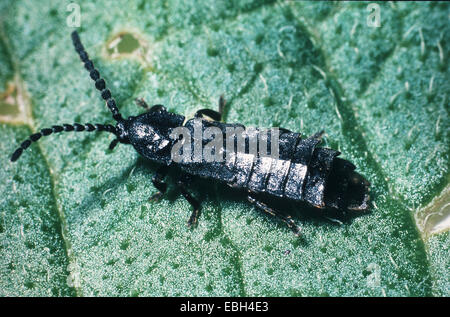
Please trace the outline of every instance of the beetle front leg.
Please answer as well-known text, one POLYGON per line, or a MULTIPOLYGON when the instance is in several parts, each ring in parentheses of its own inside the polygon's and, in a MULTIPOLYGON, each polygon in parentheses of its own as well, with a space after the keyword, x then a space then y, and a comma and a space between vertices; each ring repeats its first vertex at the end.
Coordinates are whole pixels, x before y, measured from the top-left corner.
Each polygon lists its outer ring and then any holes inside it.
POLYGON ((198 216, 199 218, 201 208, 201 204, 187 191, 186 186, 190 184, 192 180, 189 174, 184 174, 177 183, 181 193, 183 196, 189 203, 193 208, 193 211, 187 223, 188 227, 191 227, 196 225, 198 221, 198 216))
POLYGON ((166 108, 162 105, 158 104, 151 107, 147 104, 143 98, 135 98, 135 100, 134 100, 136 104, 137 105, 143 108, 148 112, 161 111, 166 111, 166 108))
POLYGON ((169 170, 169 166, 165 165, 162 165, 164 166, 159 167, 152 177, 152 181, 153 185, 157 188, 158 192, 152 195, 149 199, 149 201, 159 201, 167 189, 167 184, 163 181, 169 170))
POLYGON ((249 193, 248 197, 247 197, 249 202, 253 204, 259 209, 271 215, 275 216, 280 219, 287 224, 287 225, 293 232, 296 236, 300 236, 300 229, 289 215, 285 215, 282 213, 270 207, 265 203, 264 203, 257 199, 255 195, 251 193, 249 193))
POLYGON ((147 104, 143 98, 135 98, 134 100, 137 106, 141 107, 148 111, 150 108, 148 104, 147 104))
POLYGON ((221 121, 221 115, 219 112, 209 109, 201 109, 197 111, 194 116, 196 118, 204 118, 205 115, 211 118, 215 121, 221 121))

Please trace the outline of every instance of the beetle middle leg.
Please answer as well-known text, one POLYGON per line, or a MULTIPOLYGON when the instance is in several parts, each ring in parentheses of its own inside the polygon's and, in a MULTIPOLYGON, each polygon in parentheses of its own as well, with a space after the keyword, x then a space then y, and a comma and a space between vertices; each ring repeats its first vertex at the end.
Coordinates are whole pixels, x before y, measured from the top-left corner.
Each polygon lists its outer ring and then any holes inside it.
POLYGON ((249 193, 248 197, 247 197, 249 202, 253 204, 259 209, 282 220, 293 232, 296 236, 300 236, 300 229, 289 215, 285 215, 282 213, 270 207, 265 203, 261 201, 257 198, 255 194, 251 193, 249 193))
POLYGON ((163 181, 169 170, 169 166, 165 165, 163 165, 157 169, 152 178, 152 182, 155 187, 156 189, 157 187, 158 192, 152 195, 149 199, 149 201, 159 201, 167 189, 167 184, 163 181))
POLYGON ((193 211, 187 223, 188 226, 191 227, 196 225, 198 221, 198 218, 200 214, 201 206, 200 202, 196 199, 187 191, 186 186, 187 186, 191 183, 192 179, 190 175, 186 174, 185 174, 178 180, 177 184, 180 191, 183 196, 189 203, 192 207, 193 211))

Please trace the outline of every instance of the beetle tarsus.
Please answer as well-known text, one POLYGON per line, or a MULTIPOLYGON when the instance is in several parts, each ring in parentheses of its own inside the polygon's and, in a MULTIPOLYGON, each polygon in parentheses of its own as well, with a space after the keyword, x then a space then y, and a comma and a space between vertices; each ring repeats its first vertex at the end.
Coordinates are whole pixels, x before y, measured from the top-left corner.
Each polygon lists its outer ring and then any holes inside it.
POLYGON ((195 227, 198 223, 198 218, 200 213, 200 209, 194 209, 194 210, 191 215, 187 223, 187 226, 191 228, 191 227, 195 227))
POLYGON ((160 191, 158 191, 158 192, 152 195, 148 200, 150 202, 159 202, 161 199, 163 195, 164 194, 160 191))
POLYGON ((292 217, 288 215, 284 215, 284 214, 270 207, 265 203, 257 199, 255 195, 251 193, 247 197, 249 202, 253 204, 259 209, 269 214, 278 218, 284 222, 286 223, 286 224, 296 236, 300 236, 300 229, 296 224, 292 218, 292 217))
POLYGON ((188 227, 192 227, 196 225, 197 224, 201 209, 201 205, 197 199, 196 199, 187 191, 186 186, 191 183, 192 179, 190 175, 184 174, 177 183, 178 187, 180 191, 183 196, 193 208, 193 211, 187 223, 188 227))

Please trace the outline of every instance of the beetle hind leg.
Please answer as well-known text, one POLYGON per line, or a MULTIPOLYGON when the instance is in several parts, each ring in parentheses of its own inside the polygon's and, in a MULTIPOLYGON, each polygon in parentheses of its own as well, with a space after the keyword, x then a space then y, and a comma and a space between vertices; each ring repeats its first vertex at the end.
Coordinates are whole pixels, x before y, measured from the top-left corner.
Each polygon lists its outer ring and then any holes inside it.
POLYGON ((254 194, 250 193, 247 198, 249 202, 253 204, 259 209, 267 213, 280 219, 284 222, 286 223, 286 224, 296 236, 300 236, 300 229, 289 215, 286 215, 270 207, 265 203, 259 200, 258 199, 254 194))
POLYGON ((188 227, 193 227, 197 224, 201 209, 201 205, 200 202, 191 195, 186 188, 187 185, 191 182, 191 178, 188 174, 184 174, 177 183, 178 187, 180 191, 183 196, 193 208, 193 211, 190 216, 187 223, 188 227))

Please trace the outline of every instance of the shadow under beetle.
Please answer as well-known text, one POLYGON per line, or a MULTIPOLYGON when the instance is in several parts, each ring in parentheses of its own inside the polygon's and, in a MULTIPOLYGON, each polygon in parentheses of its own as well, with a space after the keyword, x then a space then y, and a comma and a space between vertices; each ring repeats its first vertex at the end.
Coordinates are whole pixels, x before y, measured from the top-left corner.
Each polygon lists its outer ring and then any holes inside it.
MULTIPOLYGON (((131 116, 126 119, 122 117, 110 92, 84 48, 76 31, 71 34, 75 49, 98 89, 117 123, 116 126, 105 124, 70 124, 56 125, 29 136, 11 156, 11 161, 16 161, 25 149, 42 137, 54 133, 74 131, 106 131, 117 136, 108 147, 112 150, 118 143, 131 144, 140 155, 161 165, 152 177, 152 183, 159 191, 150 198, 157 201, 166 191, 167 186, 164 179, 170 167, 178 166, 184 173, 177 182, 180 192, 194 209, 187 223, 190 227, 197 222, 201 204, 186 190, 192 175, 224 182, 232 187, 239 188, 248 191, 248 200, 258 208, 283 220, 296 235, 301 231, 290 216, 269 206, 267 199, 272 197, 294 201, 302 201, 320 209, 331 208, 344 213, 348 211, 365 211, 369 209, 369 182, 362 176, 355 172, 355 166, 347 160, 338 158, 339 152, 328 148, 318 147, 322 133, 318 133, 307 138, 302 138, 301 134, 280 128, 278 159, 265 156, 248 154, 248 140, 244 151, 232 150, 232 159, 220 162, 207 162, 203 159, 199 162, 175 162, 171 156, 171 150, 176 141, 170 137, 172 130, 183 125, 192 132, 195 119, 186 120, 184 116, 169 112, 161 105, 148 106, 142 99, 136 99, 137 104, 145 108, 146 112, 137 116, 131 116)), ((221 122, 221 112, 225 102, 222 96, 219 101, 219 112, 208 109, 203 109, 196 112, 195 117, 202 121, 202 129, 209 127, 218 127, 223 133, 228 128, 242 127, 245 135, 245 127, 240 124, 229 124, 221 122), (213 120, 205 120, 205 115, 213 120)), ((196 133, 191 133, 191 144, 194 144, 196 133)), ((197 140, 204 144, 209 140, 197 140)), ((227 154, 224 147, 222 151, 227 154)))

